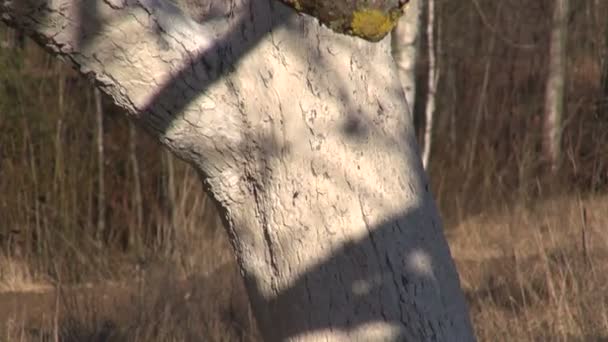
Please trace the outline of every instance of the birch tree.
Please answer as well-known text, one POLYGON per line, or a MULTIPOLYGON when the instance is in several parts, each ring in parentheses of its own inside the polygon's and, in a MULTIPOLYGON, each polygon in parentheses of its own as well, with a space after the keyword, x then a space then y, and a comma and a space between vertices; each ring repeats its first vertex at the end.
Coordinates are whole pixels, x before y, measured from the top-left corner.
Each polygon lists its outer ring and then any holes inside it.
POLYGON ((419 27, 421 24, 420 17, 422 5, 420 0, 410 0, 405 9, 403 15, 394 29, 391 36, 391 41, 392 53, 399 72, 399 77, 401 81, 404 91, 409 111, 409 115, 413 117, 416 93, 416 64, 419 46, 419 27))
MULTIPOLYGON (((391 39, 392 53, 399 72, 399 76, 405 95, 409 111, 408 116, 413 120, 416 92, 416 63, 418 58, 420 27, 422 23, 420 16, 422 12, 422 5, 420 0, 410 0, 405 8, 405 12, 392 33, 391 39)), ((428 167, 432 142, 432 136, 436 98, 439 71, 436 60, 435 31, 435 0, 428 0, 426 11, 427 16, 425 32, 427 36, 429 68, 428 77, 428 93, 426 98, 425 115, 422 144, 422 158, 424 169, 428 167)))
POLYGON ((136 121, 176 155, 192 164, 200 173, 207 192, 216 203, 233 247, 262 336, 267 341, 474 341, 464 297, 418 153, 411 121, 405 118, 406 103, 392 58, 388 39, 381 39, 391 30, 403 4, 396 1, 289 1, 293 8, 311 13, 334 30, 274 0, 201 0, 205 11, 199 24, 185 16, 178 8, 162 0, 0 0, 1 20, 24 31, 52 53, 68 61, 83 74, 89 77, 136 121), (327 7, 306 7, 309 2, 327 7))
POLYGON ((424 134, 422 152, 422 159, 424 168, 427 169, 429 164, 432 145, 432 135, 434 123, 434 117, 436 105, 436 99, 439 76, 439 69, 437 65, 437 55, 435 39, 435 0, 428 0, 427 17, 427 30, 426 30, 428 46, 428 58, 429 62, 428 83, 428 91, 425 109, 425 115, 424 134))
POLYGON ((545 105, 545 113, 543 145, 545 158, 553 171, 558 170, 561 159, 562 126, 564 111, 564 98, 566 63, 566 52, 567 30, 569 0, 555 0, 553 14, 553 24, 550 41, 549 62, 549 71, 546 84, 545 105))

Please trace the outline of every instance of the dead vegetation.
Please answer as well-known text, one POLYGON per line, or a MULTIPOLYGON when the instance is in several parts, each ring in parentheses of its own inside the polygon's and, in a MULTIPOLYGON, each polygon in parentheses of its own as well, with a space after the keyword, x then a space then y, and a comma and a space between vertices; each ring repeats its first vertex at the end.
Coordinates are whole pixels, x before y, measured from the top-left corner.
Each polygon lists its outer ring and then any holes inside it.
POLYGON ((608 221, 608 196, 599 196, 580 200, 567 197, 548 200, 532 207, 518 206, 482 215, 466 220, 449 232, 452 251, 455 257, 479 338, 484 341, 501 340, 534 341, 567 341, 572 340, 599 341, 608 338, 607 283, 608 241, 605 232, 608 221))
MULTIPOLYGON (((27 41, 24 49, 0 47, 0 281, 0 341, 257 341, 255 325, 230 249, 211 203, 207 199, 196 174, 184 164, 165 153, 143 133, 133 141, 125 118, 107 102, 104 133, 105 149, 106 224, 108 228, 100 239, 94 239, 97 215, 94 101, 90 84, 27 41), (135 143, 141 177, 134 177, 130 157, 124 148, 135 143), (135 182, 139 182, 143 201, 136 201, 135 182), (138 223, 137 212, 145 213, 138 223)), ((608 341, 608 234, 608 112, 602 86, 599 49, 593 29, 605 16, 582 9, 572 15, 574 31, 569 38, 581 45, 570 57, 567 122, 564 132, 565 164, 558 175, 547 175, 538 156, 540 139, 539 123, 543 97, 545 45, 538 39, 533 48, 512 47, 513 36, 523 42, 546 33, 547 26, 537 22, 548 1, 516 6, 509 2, 501 9, 513 15, 492 17, 494 2, 482 2, 489 20, 502 30, 490 54, 486 35, 476 31, 483 23, 466 4, 444 3, 442 9, 444 32, 443 80, 440 85, 436 132, 430 174, 480 341, 608 341), (486 61, 490 60, 490 80, 485 99, 478 98, 486 61), (518 16, 521 26, 500 22, 518 16), (459 24, 470 11, 469 21, 459 24)))

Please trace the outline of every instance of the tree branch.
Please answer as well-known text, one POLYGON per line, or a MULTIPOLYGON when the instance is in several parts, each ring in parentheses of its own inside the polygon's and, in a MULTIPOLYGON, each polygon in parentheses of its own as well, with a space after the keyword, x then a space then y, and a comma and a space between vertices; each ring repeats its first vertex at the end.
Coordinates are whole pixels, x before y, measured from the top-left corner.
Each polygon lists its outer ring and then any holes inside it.
POLYGON ((374 41, 378 41, 385 37, 394 27, 402 13, 403 9, 409 0, 327 0, 323 1, 315 0, 279 0, 295 9, 299 12, 311 15, 332 29, 338 32, 360 37, 367 40, 374 41))
MULTIPOLYGON (((216 82, 229 72, 240 56, 252 49, 273 23, 269 20, 256 22, 255 34, 247 33, 254 24, 242 18, 249 10, 242 6, 234 8, 231 13, 199 24, 188 18, 174 5, 157 0, 79 0, 1 0, 0 7, 1 21, 23 30, 44 47, 70 63, 82 73, 89 77, 121 107, 134 117, 174 152, 184 159, 198 163, 203 172, 209 175, 221 173, 230 167, 221 164, 236 158, 224 155, 238 150, 242 139, 242 111, 232 98, 228 82, 216 82)), ((267 3, 265 8, 257 8, 258 13, 267 12, 267 3)))

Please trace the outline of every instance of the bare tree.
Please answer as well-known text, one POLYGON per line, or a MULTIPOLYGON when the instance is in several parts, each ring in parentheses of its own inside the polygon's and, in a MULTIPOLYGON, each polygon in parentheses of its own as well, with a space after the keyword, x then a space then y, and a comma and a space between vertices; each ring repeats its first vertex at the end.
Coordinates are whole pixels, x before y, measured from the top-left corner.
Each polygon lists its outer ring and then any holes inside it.
POLYGON ((141 242, 139 239, 142 233, 143 227, 143 203, 141 182, 139 160, 137 150, 137 142, 138 138, 137 129, 132 121, 129 121, 129 158, 133 174, 134 191, 133 202, 133 206, 135 207, 136 217, 135 225, 129 229, 129 243, 138 253, 141 246, 141 242))
POLYGON ((96 121, 96 145, 98 161, 97 188, 97 224, 95 236, 96 241, 102 241, 106 227, 105 215, 106 217, 105 186, 105 174, 104 170, 105 166, 104 141, 104 128, 102 95, 98 88, 94 88, 95 113, 96 121))
POLYGON ((22 49, 25 45, 25 37, 22 31, 9 28, 4 32, 4 36, 5 36, 0 45, 0 47, 5 47, 9 49, 22 49))
POLYGON ((424 168, 428 169, 432 144, 432 135, 434 123, 434 116, 436 105, 436 96, 440 70, 437 65, 435 37, 435 10, 435 0, 427 0, 427 31, 429 68, 428 75, 428 91, 425 109, 425 114, 424 135, 422 151, 422 159, 424 168))
MULTIPOLYGON (((277 1, 263 0, 202 1, 207 10, 200 25, 184 16, 177 8, 161 0, 104 0, 83 2, 71 0, 0 0, 1 20, 28 33, 51 52, 68 60, 81 72, 94 78, 101 89, 177 156, 191 163, 201 174, 206 189, 217 204, 235 252, 261 332, 266 341, 401 341, 405 340, 468 341, 475 340, 458 278, 418 154, 411 121, 403 115, 407 107, 391 54, 389 41, 380 38, 392 29, 394 12, 402 5, 397 0, 375 1, 379 9, 352 10, 348 16, 354 23, 345 32, 381 42, 374 43, 336 33, 309 16, 302 16, 277 1)), ((315 2, 329 4, 354 3, 350 1, 315 2)))
POLYGON ((565 76, 566 70, 566 49, 569 0, 556 0, 554 4, 553 19, 553 24, 550 43, 549 66, 549 71, 546 85, 544 134, 543 145, 545 158, 554 172, 559 168, 562 153, 561 148, 563 124, 565 76))
POLYGON ((608 107, 608 21, 600 14, 606 12, 601 10, 601 6, 597 0, 590 8, 591 8, 597 12, 600 19, 595 22, 603 20, 602 26, 598 25, 595 26, 594 35, 597 31, 601 32, 602 37, 598 41, 597 45, 598 45, 601 72, 600 77, 600 96, 598 105, 598 109, 600 112, 605 112, 608 107))
POLYGON ((413 117, 416 92, 416 64, 419 45, 419 33, 421 6, 421 0, 410 0, 404 10, 404 14, 399 21, 397 25, 392 31, 391 38, 392 55, 395 60, 399 73, 399 75, 404 91, 409 110, 409 115, 413 117))

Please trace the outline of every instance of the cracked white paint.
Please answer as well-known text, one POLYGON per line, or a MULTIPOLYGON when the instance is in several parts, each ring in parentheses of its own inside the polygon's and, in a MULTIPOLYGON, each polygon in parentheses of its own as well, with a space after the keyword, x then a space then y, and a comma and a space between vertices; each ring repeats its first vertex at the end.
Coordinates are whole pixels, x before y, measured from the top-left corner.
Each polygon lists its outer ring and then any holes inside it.
POLYGON ((27 0, 42 11, 20 16, 10 0, 0 0, 4 21, 39 32, 39 41, 71 61, 76 67, 97 79, 103 89, 177 155, 193 164, 203 175, 206 186, 221 207, 263 336, 269 341, 467 340, 473 338, 457 276, 421 166, 410 121, 402 115, 406 106, 387 40, 374 44, 334 33, 307 16, 292 15, 292 11, 276 2, 235 0, 218 1, 200 0, 203 5, 218 5, 209 21, 202 10, 202 24, 193 23, 160 0, 128 1, 98 2, 99 30, 87 37, 87 43, 78 49, 70 33, 75 23, 65 20, 75 5, 71 0, 27 0), (48 14, 44 25, 36 25, 37 15, 48 14), (413 264, 404 263, 413 254, 413 264))

